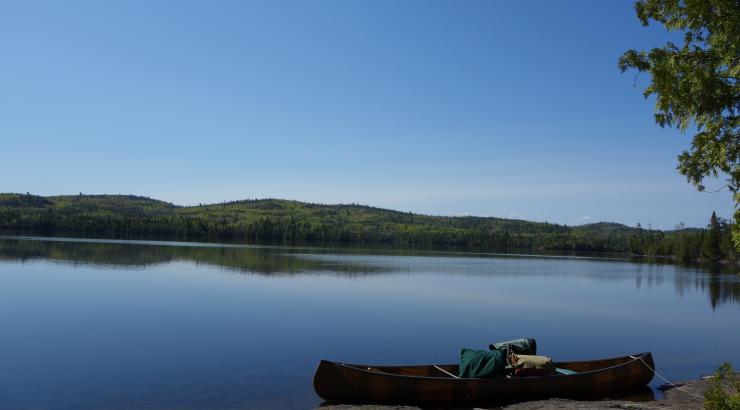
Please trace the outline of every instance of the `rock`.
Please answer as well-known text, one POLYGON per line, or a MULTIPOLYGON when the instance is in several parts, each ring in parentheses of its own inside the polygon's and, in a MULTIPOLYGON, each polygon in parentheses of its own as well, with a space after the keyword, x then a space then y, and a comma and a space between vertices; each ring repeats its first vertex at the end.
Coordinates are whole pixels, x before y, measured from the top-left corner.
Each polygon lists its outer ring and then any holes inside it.
MULTIPOLYGON (((571 409, 592 409, 596 410, 609 409, 649 410, 658 409, 679 409, 683 410, 703 408, 703 395, 712 382, 710 378, 682 383, 676 383, 677 387, 666 390, 664 399, 642 402, 622 400, 581 401, 564 399, 552 399, 519 403, 503 407, 507 410, 548 410, 571 409)), ((357 405, 323 405, 320 410, 417 410, 419 407, 399 406, 357 405)))

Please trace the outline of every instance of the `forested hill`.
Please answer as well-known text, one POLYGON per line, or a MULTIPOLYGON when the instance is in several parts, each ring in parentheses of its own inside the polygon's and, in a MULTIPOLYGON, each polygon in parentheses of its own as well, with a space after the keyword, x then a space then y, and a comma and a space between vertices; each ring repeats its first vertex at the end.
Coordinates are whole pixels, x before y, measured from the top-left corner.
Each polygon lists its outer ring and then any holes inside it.
POLYGON ((170 203, 139 196, 108 195, 39 196, 27 194, 0 194, 0 230, 32 230, 42 232, 75 232, 83 234, 104 234, 125 237, 131 235, 170 235, 174 238, 192 238, 231 239, 255 242, 326 242, 331 241, 354 242, 386 242, 431 245, 451 245, 499 251, 522 250, 602 251, 648 253, 639 246, 666 247, 649 251, 654 254, 673 254, 674 243, 669 246, 663 243, 679 234, 633 228, 613 223, 601 223, 572 227, 556 224, 487 217, 449 217, 421 215, 359 205, 326 205, 274 199, 248 200, 196 206, 177 206, 170 203))

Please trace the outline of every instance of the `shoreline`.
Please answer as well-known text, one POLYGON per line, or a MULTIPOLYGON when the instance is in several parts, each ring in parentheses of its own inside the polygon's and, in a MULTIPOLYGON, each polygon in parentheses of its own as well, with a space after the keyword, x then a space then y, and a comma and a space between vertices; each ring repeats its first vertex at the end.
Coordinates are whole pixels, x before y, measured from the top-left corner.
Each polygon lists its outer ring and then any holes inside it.
POLYGON ((700 258, 719 262, 724 259, 736 260, 736 250, 731 246, 730 223, 720 225, 715 215, 712 219, 713 239, 710 248, 704 253, 704 233, 708 227, 655 230, 613 222, 601 222, 573 225, 495 217, 429 215, 355 204, 326 204, 277 199, 242 200, 192 206, 178 206, 156 199, 132 195, 70 195, 42 196, 27 194, 0 193, 0 229, 15 231, 35 231, 49 236, 73 232, 82 236, 109 236, 133 238, 147 237, 227 242, 285 244, 306 244, 342 242, 365 246, 369 244, 431 248, 447 248, 502 253, 581 253, 618 254, 622 256, 650 254, 649 258, 666 257, 694 263, 700 258))
MULTIPOLYGON (((661 399, 646 401, 614 400, 609 399, 588 401, 555 398, 517 403, 500 407, 481 407, 486 409, 531 410, 600 409, 626 409, 643 410, 666 409, 702 409, 704 403, 703 394, 711 386, 711 377, 701 379, 676 383, 679 388, 671 388, 664 391, 665 397, 661 399)), ((412 406, 388 405, 350 405, 338 404, 336 405, 321 405, 316 409, 325 410, 420 410, 423 408, 412 406)), ((473 408, 462 407, 468 410, 473 408)))

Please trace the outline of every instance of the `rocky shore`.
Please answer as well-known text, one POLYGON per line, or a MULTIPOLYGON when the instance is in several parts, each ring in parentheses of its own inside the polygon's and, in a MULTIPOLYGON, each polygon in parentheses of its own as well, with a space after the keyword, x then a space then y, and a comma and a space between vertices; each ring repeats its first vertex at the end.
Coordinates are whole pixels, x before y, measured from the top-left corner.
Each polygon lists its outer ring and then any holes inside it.
MULTIPOLYGON (((520 403, 503 407, 508 410, 544 410, 577 409, 620 409, 641 410, 664 409, 701 409, 703 405, 703 394, 710 385, 711 380, 703 379, 679 384, 680 389, 673 388, 665 391, 665 398, 651 401, 605 400, 593 401, 580 401, 561 399, 553 399, 520 403)), ((321 410, 418 410, 418 407, 404 406, 351 405, 327 405, 321 406, 321 410)))

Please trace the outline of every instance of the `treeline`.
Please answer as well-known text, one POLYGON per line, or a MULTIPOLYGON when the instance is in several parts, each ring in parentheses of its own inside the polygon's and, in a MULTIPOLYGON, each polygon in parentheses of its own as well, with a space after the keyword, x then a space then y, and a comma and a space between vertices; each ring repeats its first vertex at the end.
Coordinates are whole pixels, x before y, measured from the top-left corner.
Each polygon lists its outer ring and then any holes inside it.
POLYGON ((705 260, 712 261, 733 260, 737 259, 737 251, 732 240, 732 224, 726 220, 717 217, 713 211, 707 229, 686 229, 681 226, 670 232, 663 232, 651 229, 645 230, 639 224, 634 232, 629 237, 629 250, 634 254, 648 256, 670 256, 684 261, 705 260))
MULTIPOLYGON (((103 235, 120 237, 151 236, 190 239, 236 240, 260 243, 330 242, 395 243, 429 246, 451 246, 496 251, 563 251, 614 252, 669 256, 678 255, 682 248, 667 243, 681 237, 681 231, 666 233, 610 223, 602 223, 573 227, 556 224, 497 218, 430 216, 357 205, 325 205, 273 199, 237 201, 218 204, 182 207, 144 197, 117 195, 84 195, 43 197, 26 194, 0 194, 0 230, 31 230, 43 232, 75 232, 82 235, 103 235)), ((690 247, 689 255, 701 255, 701 244, 680 240, 690 247)), ((722 233, 728 229, 726 221, 719 222, 722 233)), ((718 255, 730 255, 722 244, 718 255)), ((702 232, 685 231, 685 235, 692 237, 702 232)))

